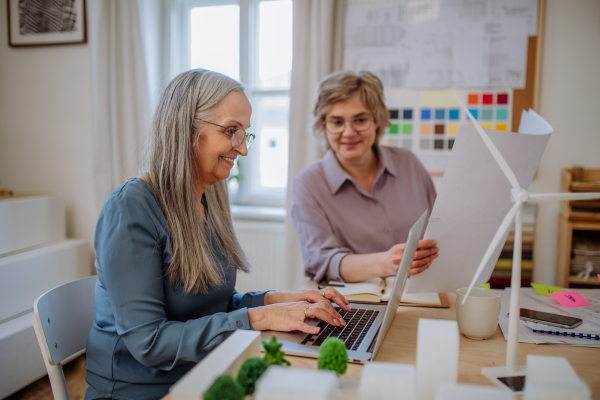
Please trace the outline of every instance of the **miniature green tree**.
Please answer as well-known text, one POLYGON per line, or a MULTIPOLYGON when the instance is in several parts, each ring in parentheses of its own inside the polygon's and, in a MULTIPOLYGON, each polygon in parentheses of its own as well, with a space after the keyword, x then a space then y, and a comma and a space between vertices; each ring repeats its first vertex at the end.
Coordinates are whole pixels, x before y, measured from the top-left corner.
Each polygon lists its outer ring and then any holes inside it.
POLYGON ((264 356, 264 360, 268 366, 273 365, 285 365, 289 366, 290 364, 287 360, 283 359, 284 355, 283 351, 279 350, 283 344, 277 342, 276 337, 272 336, 269 342, 262 341, 265 354, 264 356))
POLYGON ((240 385, 244 391, 245 395, 248 395, 254 393, 255 383, 268 367, 266 363, 263 359, 257 358, 248 358, 242 365, 239 371, 237 381, 240 385))
POLYGON ((333 337, 328 337, 319 348, 318 369, 331 370, 335 371, 339 376, 345 373, 348 365, 348 358, 345 344, 341 339, 333 337))
POLYGON ((214 382, 204 395, 204 400, 242 400, 244 396, 244 392, 241 386, 233 380, 233 378, 229 375, 220 375, 214 382))

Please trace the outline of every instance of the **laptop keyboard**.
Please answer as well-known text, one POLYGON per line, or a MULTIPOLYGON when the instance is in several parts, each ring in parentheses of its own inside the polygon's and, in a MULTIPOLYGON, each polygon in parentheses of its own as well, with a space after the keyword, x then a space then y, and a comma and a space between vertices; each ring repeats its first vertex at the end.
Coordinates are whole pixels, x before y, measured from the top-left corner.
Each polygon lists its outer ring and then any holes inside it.
POLYGON ((300 344, 310 344, 313 346, 319 346, 329 337, 336 337, 343 340, 348 350, 357 350, 360 345, 366 336, 375 319, 378 315, 380 311, 361 309, 352 309, 348 312, 339 309, 339 313, 347 324, 345 327, 335 327, 321 320, 317 326, 322 330, 317 334, 308 334, 300 344))

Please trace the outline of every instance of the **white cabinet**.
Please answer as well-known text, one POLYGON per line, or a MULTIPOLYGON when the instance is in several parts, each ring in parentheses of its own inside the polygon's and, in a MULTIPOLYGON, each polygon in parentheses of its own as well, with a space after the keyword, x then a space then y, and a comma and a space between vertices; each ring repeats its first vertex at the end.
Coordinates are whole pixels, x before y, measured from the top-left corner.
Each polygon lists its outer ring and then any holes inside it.
POLYGON ((0 197, 0 399, 4 398, 46 374, 41 352, 37 343, 32 323, 34 300, 43 293, 61 284, 91 275, 91 256, 88 241, 76 239, 66 239, 65 224, 65 206, 62 198, 54 195, 17 195, 10 197, 0 197))

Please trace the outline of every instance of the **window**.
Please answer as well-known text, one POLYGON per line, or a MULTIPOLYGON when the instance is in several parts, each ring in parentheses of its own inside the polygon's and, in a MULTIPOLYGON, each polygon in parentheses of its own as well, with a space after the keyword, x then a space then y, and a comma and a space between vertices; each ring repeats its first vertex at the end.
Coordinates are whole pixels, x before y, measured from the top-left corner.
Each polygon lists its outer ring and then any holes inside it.
POLYGON ((232 171, 229 184, 232 203, 244 204, 282 206, 284 202, 287 188, 290 84, 292 60, 292 0, 240 0, 236 1, 180 0, 180 71, 192 68, 204 68, 218 71, 244 83, 253 109, 250 131, 257 135, 247 157, 238 158, 239 162, 232 171))

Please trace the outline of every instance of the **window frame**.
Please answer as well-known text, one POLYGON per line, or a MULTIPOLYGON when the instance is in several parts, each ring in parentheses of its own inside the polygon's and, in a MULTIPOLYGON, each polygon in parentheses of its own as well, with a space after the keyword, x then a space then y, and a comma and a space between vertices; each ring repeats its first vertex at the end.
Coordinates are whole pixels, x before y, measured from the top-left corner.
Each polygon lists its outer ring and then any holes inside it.
POLYGON ((264 1, 277 1, 275 0, 179 0, 176 34, 172 35, 177 43, 172 43, 178 50, 178 56, 174 66, 176 71, 184 71, 191 68, 191 30, 190 17, 192 8, 213 6, 236 5, 240 6, 239 15, 240 19, 239 58, 240 65, 239 72, 239 78, 246 88, 246 93, 254 111, 252 115, 250 132, 254 132, 258 136, 249 151, 248 156, 241 158, 241 169, 242 177, 237 194, 231 196, 231 204, 285 207, 287 186, 282 188, 260 188, 260 160, 259 147, 261 122, 256 111, 262 99, 270 97, 288 97, 287 130, 289 140, 289 111, 290 87, 283 89, 260 89, 259 84, 259 69, 258 50, 259 28, 259 4, 264 1))

